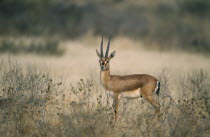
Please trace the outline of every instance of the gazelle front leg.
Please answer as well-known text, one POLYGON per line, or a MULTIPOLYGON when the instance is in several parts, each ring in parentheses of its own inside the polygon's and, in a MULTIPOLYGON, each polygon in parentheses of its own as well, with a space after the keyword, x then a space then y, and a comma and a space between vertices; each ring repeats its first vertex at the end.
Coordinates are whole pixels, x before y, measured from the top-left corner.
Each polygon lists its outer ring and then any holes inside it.
POLYGON ((118 119, 118 112, 119 102, 120 98, 119 97, 119 93, 114 93, 113 102, 114 111, 115 115, 115 121, 119 120, 118 119))

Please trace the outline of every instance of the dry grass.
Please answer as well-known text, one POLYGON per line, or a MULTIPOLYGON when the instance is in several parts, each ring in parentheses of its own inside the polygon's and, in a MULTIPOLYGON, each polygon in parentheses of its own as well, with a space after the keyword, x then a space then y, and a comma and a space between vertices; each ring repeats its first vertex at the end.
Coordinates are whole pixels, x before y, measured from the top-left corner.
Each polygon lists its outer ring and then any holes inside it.
POLYGON ((160 103, 162 116, 160 121, 153 117, 153 107, 142 98, 132 100, 122 99, 120 103, 119 120, 117 124, 113 122, 113 116, 112 99, 99 84, 99 71, 98 60, 95 53, 95 49, 100 40, 91 39, 87 38, 80 41, 73 41, 60 43, 67 48, 66 55, 58 58, 53 57, 30 55, 12 55, 4 54, 0 56, 3 60, 0 66, 0 103, 1 107, 0 116, 0 136, 74 136, 83 137, 87 136, 98 137, 105 137, 154 136, 170 136, 175 137, 180 136, 200 136, 207 137, 209 134, 209 120, 210 104, 209 99, 210 79, 209 74, 210 66, 208 57, 180 52, 172 52, 168 53, 162 52, 144 50, 139 43, 125 38, 117 38, 113 40, 111 49, 117 49, 117 56, 111 62, 111 72, 117 74, 146 73, 152 74, 161 80, 161 88, 160 97, 156 97, 160 103))
MULTIPOLYGON (((156 74, 160 72, 162 68, 166 68, 176 76, 176 72, 187 72, 192 71, 197 68, 201 68, 209 73, 210 67, 209 60, 208 56, 199 55, 178 51, 170 51, 166 52, 162 51, 159 52, 150 50, 146 50, 142 47, 147 47, 147 45, 143 45, 140 41, 134 41, 127 38, 120 37, 112 40, 112 46, 110 50, 116 50, 116 56, 111 62, 111 69, 112 73, 130 74, 135 73, 143 73, 156 74)), ((26 54, 15 55, 9 54, 1 54, 0 57, 1 58, 7 61, 8 57, 17 59, 21 63, 32 62, 35 64, 42 66, 46 66, 53 75, 60 76, 64 74, 63 78, 69 82, 76 81, 82 78, 85 78, 89 76, 89 71, 94 71, 98 77, 99 72, 98 59, 95 52, 95 48, 99 48, 99 44, 101 39, 100 37, 94 38, 87 37, 78 41, 63 41, 60 45, 66 49, 64 55, 58 58, 54 56, 49 57, 45 56, 41 56, 26 54), (82 64, 82 70, 80 68, 82 64)))

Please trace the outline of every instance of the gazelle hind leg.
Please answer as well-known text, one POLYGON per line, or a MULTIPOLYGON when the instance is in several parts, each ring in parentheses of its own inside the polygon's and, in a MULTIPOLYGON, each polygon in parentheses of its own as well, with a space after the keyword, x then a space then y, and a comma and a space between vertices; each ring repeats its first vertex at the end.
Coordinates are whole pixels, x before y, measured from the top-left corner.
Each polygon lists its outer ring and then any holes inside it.
POLYGON ((155 110, 155 113, 158 114, 160 113, 160 107, 159 103, 157 103, 151 95, 147 96, 144 96, 144 97, 150 104, 154 106, 155 110))

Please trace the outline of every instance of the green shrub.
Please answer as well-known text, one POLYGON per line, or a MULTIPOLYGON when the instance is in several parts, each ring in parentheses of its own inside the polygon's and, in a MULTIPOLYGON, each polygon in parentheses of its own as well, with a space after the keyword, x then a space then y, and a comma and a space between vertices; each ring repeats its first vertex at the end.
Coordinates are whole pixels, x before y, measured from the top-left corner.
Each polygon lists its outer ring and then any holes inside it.
POLYGON ((205 0, 179 0, 178 3, 179 1, 180 10, 183 12, 185 12, 189 14, 200 16, 206 16, 206 14, 208 15, 210 11, 210 2, 205 0))

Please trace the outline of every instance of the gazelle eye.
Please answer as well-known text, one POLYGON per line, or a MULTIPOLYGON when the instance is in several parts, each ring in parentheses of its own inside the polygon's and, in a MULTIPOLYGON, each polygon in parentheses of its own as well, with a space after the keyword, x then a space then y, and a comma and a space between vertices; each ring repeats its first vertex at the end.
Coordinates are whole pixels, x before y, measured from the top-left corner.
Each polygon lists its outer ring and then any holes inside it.
POLYGON ((106 62, 109 63, 109 61, 106 62))

